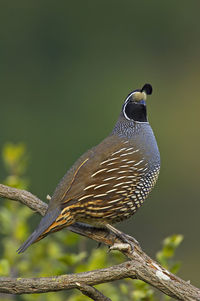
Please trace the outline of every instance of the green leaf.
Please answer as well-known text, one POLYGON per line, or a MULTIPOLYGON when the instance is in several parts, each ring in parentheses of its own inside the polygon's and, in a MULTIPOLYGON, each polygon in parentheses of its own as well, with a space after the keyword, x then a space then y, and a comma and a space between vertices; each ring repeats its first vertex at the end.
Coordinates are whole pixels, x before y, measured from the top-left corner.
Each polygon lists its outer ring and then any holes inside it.
POLYGON ((183 235, 178 234, 174 234, 174 235, 168 237, 164 239, 163 244, 166 247, 170 247, 174 249, 175 249, 179 246, 183 239, 183 235))
POLYGON ((28 157, 26 153, 26 147, 24 143, 12 144, 14 143, 7 143, 4 147, 2 153, 4 163, 6 168, 10 174, 19 175, 20 175, 24 174, 25 171, 27 166, 28 157))
POLYGON ((178 234, 174 234, 174 235, 168 237, 164 239, 163 244, 163 248, 158 253, 157 251, 156 257, 159 263, 164 267, 172 272, 172 268, 174 272, 174 273, 178 271, 180 267, 180 263, 173 262, 174 255, 177 248, 179 246, 183 239, 183 235, 178 234))
POLYGON ((181 264, 181 262, 177 261, 179 262, 176 262, 171 266, 170 271, 171 272, 174 274, 178 274, 176 273, 180 270, 181 264))
POLYGON ((120 289, 123 294, 126 295, 128 294, 129 290, 127 283, 121 283, 120 285, 120 289))
POLYGON ((82 252, 78 254, 67 254, 60 257, 59 260, 64 263, 68 265, 72 265, 76 264, 80 262, 84 259, 86 258, 87 254, 86 252, 82 252))
POLYGON ((8 276, 10 272, 10 265, 8 260, 6 259, 1 259, 0 262, 0 275, 4 276, 8 276))
POLYGON ((11 222, 12 216, 11 212, 4 206, 5 207, 1 207, 0 214, 0 233, 5 234, 9 234, 12 230, 12 226, 13 226, 11 222))

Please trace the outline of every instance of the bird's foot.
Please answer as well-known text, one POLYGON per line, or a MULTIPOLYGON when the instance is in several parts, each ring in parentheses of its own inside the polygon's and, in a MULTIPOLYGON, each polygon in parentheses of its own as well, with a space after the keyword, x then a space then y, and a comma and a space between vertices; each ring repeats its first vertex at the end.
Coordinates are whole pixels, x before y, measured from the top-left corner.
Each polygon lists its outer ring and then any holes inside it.
POLYGON ((127 234, 123 233, 123 235, 125 235, 128 240, 131 241, 136 245, 140 247, 140 245, 138 241, 133 237, 127 234))
POLYGON ((133 253, 135 245, 139 246, 139 245, 138 241, 134 238, 122 232, 111 225, 109 224, 107 224, 106 227, 118 237, 122 242, 123 243, 113 243, 113 246, 110 247, 110 250, 116 249, 125 250, 126 248, 126 251, 128 246, 131 252, 132 251, 133 253))

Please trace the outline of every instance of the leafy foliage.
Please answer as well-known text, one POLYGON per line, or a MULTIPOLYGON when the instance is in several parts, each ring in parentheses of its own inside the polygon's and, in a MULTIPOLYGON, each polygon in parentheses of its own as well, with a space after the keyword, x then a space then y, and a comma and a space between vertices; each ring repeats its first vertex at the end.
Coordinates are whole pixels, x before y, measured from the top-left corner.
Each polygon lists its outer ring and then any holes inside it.
MULTIPOLYGON (((29 248, 27 252, 21 255, 16 254, 16 250, 31 232, 30 226, 33 214, 30 209, 16 202, 10 202, 6 200, 0 204, 0 226, 1 244, 0 276, 31 277, 51 276, 64 273, 81 272, 104 267, 121 262, 123 257, 119 252, 108 253, 105 248, 93 248, 90 252, 86 246, 86 239, 65 230, 58 232, 55 236, 51 234, 51 238, 42 240, 37 246, 29 248)), ((28 189, 29 182, 25 176, 29 155, 28 157, 26 147, 23 143, 15 144, 7 143, 3 149, 2 156, 5 168, 8 174, 4 182, 7 185, 16 187, 22 189, 28 189)), ((154 301, 158 299, 153 288, 149 285, 139 280, 134 280, 126 279, 118 284, 112 283, 102 284, 98 286, 100 290, 114 301, 118 301, 122 300, 127 301, 131 300, 136 301, 141 301, 145 300, 154 301)), ((164 240, 162 250, 158 252, 156 256, 159 263, 172 272, 176 273, 180 266, 180 262, 174 261, 175 250, 180 244, 183 239, 183 235, 172 235, 164 240)), ((64 292, 50 293, 38 295, 25 295, 13 297, 16 300, 23 300, 30 301, 34 300, 41 301, 48 301, 55 300, 55 293, 57 301, 64 301, 68 295, 68 301, 83 301, 89 299, 76 290, 69 292, 64 292)), ((10 300, 10 297, 1 297, 2 301, 10 300)))
POLYGON ((171 272, 175 274, 176 273, 179 271, 181 264, 180 262, 176 261, 174 261, 174 258, 175 252, 178 246, 179 246, 183 239, 183 235, 179 235, 175 234, 171 236, 164 239, 163 243, 163 247, 162 250, 157 253, 156 256, 157 259, 162 266, 167 269, 171 272))

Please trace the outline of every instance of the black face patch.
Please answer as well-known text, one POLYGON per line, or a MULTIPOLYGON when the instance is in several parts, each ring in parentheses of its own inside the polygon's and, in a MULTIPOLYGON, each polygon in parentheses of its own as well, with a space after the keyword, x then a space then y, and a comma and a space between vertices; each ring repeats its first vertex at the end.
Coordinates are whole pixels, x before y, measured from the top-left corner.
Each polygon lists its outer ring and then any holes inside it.
POLYGON ((143 122, 147 122, 147 115, 146 106, 143 101, 143 103, 139 102, 134 102, 130 101, 126 104, 125 105, 125 113, 128 118, 135 121, 143 122))

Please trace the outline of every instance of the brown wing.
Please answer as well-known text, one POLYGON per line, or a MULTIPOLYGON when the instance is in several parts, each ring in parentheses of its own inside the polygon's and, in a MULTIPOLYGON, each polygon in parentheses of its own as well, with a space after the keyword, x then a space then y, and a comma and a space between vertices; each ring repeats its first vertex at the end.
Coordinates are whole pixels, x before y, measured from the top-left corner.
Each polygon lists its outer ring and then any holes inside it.
MULTIPOLYGON (((141 205, 153 186, 157 173, 148 179, 149 168, 148 163, 144 158, 142 153, 135 145, 130 145, 129 141, 109 137, 95 148, 91 150, 81 157, 79 161, 75 164, 70 172, 70 176, 67 174, 58 186, 59 204, 61 208, 61 212, 54 222, 50 226, 42 235, 42 238, 50 232, 56 231, 77 221, 81 221, 94 224, 114 223, 128 217, 134 213, 141 205)), ((58 205, 58 198, 52 203, 58 205)))
POLYGON ((62 211, 60 215, 57 219, 57 222, 63 222, 66 217, 66 214, 70 214, 77 221, 83 221, 94 224, 101 224, 108 221, 111 222, 115 222, 123 219, 134 213, 146 197, 149 191, 148 187, 143 187, 148 184, 144 182, 145 176, 148 172, 148 162, 145 161, 141 152, 136 147, 131 146, 126 140, 112 148, 112 150, 109 154, 100 156, 100 154, 97 156, 102 159, 97 162, 97 158, 90 159, 87 167, 94 166, 94 162, 96 168, 87 168, 87 172, 83 165, 74 178, 71 187, 70 187, 62 200, 62 211), (84 185, 80 191, 77 187, 79 180, 84 185))

